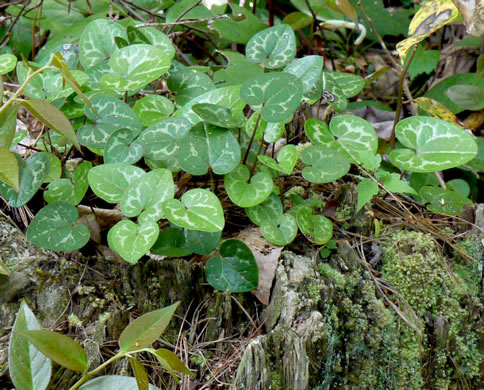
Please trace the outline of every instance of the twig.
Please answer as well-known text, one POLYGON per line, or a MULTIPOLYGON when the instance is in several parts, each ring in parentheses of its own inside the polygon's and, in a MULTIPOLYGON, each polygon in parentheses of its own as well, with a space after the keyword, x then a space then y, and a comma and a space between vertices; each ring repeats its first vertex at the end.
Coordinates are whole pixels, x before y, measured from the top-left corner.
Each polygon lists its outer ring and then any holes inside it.
POLYGON ((152 27, 157 27, 174 26, 181 25, 194 24, 206 22, 211 22, 215 20, 222 19, 226 19, 230 17, 227 15, 219 15, 221 16, 210 17, 212 18, 191 19, 187 19, 182 21, 178 21, 166 23, 147 23, 135 26, 134 25, 135 28, 152 27))
MULTIPOLYGON (((186 15, 192 10, 198 6, 202 3, 202 0, 199 0, 190 7, 180 14, 176 20, 175 23, 178 22, 186 15)), ((172 27, 168 30, 167 34, 169 34, 173 31, 174 25, 172 25, 172 27)))
POLYGON ((135 11, 127 4, 122 0, 117 0, 118 3, 129 13, 136 18, 141 21, 146 22, 146 19, 145 19, 135 11))

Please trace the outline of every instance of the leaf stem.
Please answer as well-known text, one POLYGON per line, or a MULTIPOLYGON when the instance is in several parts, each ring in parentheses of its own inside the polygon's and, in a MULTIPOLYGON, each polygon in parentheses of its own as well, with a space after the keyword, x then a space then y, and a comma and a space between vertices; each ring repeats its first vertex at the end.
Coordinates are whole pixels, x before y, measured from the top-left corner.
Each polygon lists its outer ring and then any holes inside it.
POLYGON ((261 116, 261 112, 259 112, 256 123, 255 124, 254 129, 249 142, 246 153, 243 160, 243 164, 246 164, 252 144, 260 122, 261 116))

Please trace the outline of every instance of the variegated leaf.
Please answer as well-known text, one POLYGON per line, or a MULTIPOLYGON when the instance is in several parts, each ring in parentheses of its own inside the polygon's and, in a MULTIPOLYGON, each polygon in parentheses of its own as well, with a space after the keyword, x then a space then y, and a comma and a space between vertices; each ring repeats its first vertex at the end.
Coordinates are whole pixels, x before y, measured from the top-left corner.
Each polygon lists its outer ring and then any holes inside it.
POLYGON ((287 175, 291 174, 297 162, 299 154, 297 147, 294 145, 286 145, 282 148, 281 148, 277 155, 277 162, 269 156, 258 156, 259 161, 270 168, 286 174, 287 175))
POLYGON ((143 126, 146 127, 153 125, 162 120, 168 118, 172 114, 174 110, 174 106, 172 102, 164 96, 156 95, 147 95, 136 102, 133 108, 134 111, 138 116, 143 126))
POLYGON ((312 146, 304 150, 301 155, 301 160, 306 164, 311 166, 303 168, 302 173, 303 177, 310 182, 319 184, 331 182, 340 178, 348 172, 350 167, 350 161, 340 152, 322 145, 318 145, 316 146, 312 146))
POLYGON ((261 222, 260 230, 263 236, 270 242, 276 245, 282 246, 287 245, 292 242, 295 238, 297 234, 298 228, 295 218, 290 214, 286 213, 287 214, 282 215, 275 219, 267 219, 261 222))
POLYGON ((108 164, 111 163, 117 163, 134 164, 140 160, 143 156, 144 150, 142 143, 138 142, 134 142, 135 134, 132 130, 126 129, 121 129, 116 131, 109 137, 104 150, 104 162, 108 164))
POLYGON ((14 69, 15 69, 17 63, 17 59, 14 55, 10 54, 3 54, 1 55, 0 56, 0 75, 3 75, 8 73, 14 69))
MULTIPOLYGON (((306 56, 298 59, 286 67, 284 71, 294 75, 301 81, 303 89, 303 94, 306 95, 315 89, 316 84, 319 83, 319 88, 322 89, 321 81, 322 71, 324 63, 324 57, 313 55, 311 56, 306 56)), ((320 89, 319 98, 321 95, 321 91, 320 89)), ((310 98, 314 98, 311 95, 310 98)))
POLYGON ((230 199, 237 205, 241 207, 253 207, 263 202, 268 198, 272 191, 273 186, 273 182, 270 176, 263 172, 259 172, 250 178, 250 170, 246 165, 240 164, 232 171, 224 176, 225 188, 230 199))

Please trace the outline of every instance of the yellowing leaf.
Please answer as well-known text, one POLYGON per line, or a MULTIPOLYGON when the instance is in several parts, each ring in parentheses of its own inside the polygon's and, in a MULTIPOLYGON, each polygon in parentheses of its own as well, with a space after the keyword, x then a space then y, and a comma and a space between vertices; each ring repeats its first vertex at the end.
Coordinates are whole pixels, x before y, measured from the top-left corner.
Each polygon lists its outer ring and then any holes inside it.
POLYGON ((454 124, 460 127, 465 128, 457 122, 457 119, 453 112, 445 106, 439 102, 433 99, 425 97, 420 97, 414 100, 416 104, 426 112, 432 116, 436 118, 441 119, 454 124))
POLYGON ((460 12, 462 16, 467 29, 468 33, 475 36, 480 36, 484 34, 484 0, 453 0, 454 4, 456 5, 460 12))

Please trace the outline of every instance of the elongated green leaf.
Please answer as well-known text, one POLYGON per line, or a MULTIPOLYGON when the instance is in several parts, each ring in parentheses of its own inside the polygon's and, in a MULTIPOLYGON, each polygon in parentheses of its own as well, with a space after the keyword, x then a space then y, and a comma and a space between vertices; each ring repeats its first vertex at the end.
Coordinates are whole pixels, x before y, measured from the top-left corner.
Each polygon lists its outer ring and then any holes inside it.
POLYGON ((161 348, 154 351, 153 353, 163 366, 167 369, 167 366, 173 370, 187 374, 191 376, 195 376, 195 373, 191 371, 187 368, 176 354, 169 350, 161 348))
POLYGON ((26 303, 22 300, 10 338, 8 358, 10 376, 17 390, 45 390, 50 380, 52 368, 51 361, 35 347, 30 344, 28 340, 17 333, 18 331, 29 330, 37 330, 41 328, 40 324, 26 303))
POLYGON ((20 190, 20 186, 19 167, 17 159, 13 153, 9 151, 6 147, 0 146, 0 180, 1 180, 10 186, 16 191, 19 192, 20 190))
MULTIPOLYGON (((87 382, 80 387, 79 390, 139 390, 136 378, 126 376, 108 375, 95 378, 87 382)), ((160 390, 159 388, 149 384, 149 390, 160 390)))
POLYGON ((175 311, 179 304, 179 302, 175 303, 162 309, 156 310, 145 314, 131 322, 124 330, 121 335, 119 340, 120 348, 120 352, 127 352, 149 347, 153 343, 161 336, 168 325, 175 311))
POLYGON ((80 150, 80 146, 78 142, 77 137, 71 124, 67 118, 59 109, 43 100, 25 100, 22 104, 28 111, 47 126, 61 135, 65 137, 76 146, 76 148, 80 150))
POLYGON ((42 330, 18 330, 16 333, 27 338, 38 350, 51 359, 62 366, 75 371, 81 372, 88 369, 87 355, 81 345, 72 339, 62 334, 47 330, 40 329, 42 330))
POLYGON ((0 115, 0 147, 10 148, 15 135, 17 123, 17 115, 20 104, 13 104, 6 108, 0 115))
POLYGON ((474 85, 457 85, 449 88, 446 92, 448 96, 455 104, 468 110, 472 110, 476 111, 480 110, 484 108, 484 89, 474 85))
POLYGON ((148 390, 149 388, 149 381, 147 373, 144 367, 139 361, 134 358, 130 356, 129 358, 130 364, 131 366, 136 379, 136 382, 138 386, 138 390, 148 390))
POLYGON ((267 174, 263 172, 259 172, 250 179, 250 169, 245 165, 239 164, 236 168, 224 177, 225 185, 227 193, 231 200, 240 207, 253 207, 267 199, 272 192, 273 184, 271 177, 267 174))

